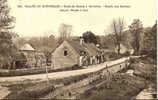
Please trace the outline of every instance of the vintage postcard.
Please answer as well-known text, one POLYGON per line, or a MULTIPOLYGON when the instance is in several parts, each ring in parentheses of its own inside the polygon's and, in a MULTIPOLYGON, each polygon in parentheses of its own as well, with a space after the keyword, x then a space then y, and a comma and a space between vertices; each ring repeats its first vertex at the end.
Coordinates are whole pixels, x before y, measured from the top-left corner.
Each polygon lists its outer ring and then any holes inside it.
POLYGON ((132 100, 147 99, 151 100, 157 98, 157 29, 156 6, 156 0, 0 0, 0 99, 29 100, 39 99, 54 100, 132 100))

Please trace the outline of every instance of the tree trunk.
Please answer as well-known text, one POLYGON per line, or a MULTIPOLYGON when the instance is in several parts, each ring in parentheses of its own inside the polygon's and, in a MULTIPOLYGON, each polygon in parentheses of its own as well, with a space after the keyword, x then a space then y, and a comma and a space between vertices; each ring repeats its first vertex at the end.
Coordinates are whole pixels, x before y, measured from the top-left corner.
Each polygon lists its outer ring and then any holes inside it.
POLYGON ((119 55, 120 55, 120 51, 121 47, 120 49, 120 44, 118 44, 117 53, 119 55))

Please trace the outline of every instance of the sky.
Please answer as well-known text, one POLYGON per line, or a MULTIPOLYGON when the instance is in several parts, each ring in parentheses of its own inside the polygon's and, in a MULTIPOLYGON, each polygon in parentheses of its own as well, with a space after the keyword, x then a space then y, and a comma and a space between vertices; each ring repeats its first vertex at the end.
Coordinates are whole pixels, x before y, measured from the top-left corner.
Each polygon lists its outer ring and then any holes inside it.
POLYGON ((143 26, 145 27, 152 26, 155 24, 156 18, 156 0, 8 0, 9 5, 11 9, 10 14, 16 18, 15 25, 13 31, 22 36, 32 37, 33 36, 41 36, 48 35, 52 34, 56 36, 59 36, 59 32, 58 32, 60 24, 64 23, 70 25, 72 25, 72 35, 76 35, 79 36, 83 33, 87 31, 91 31, 97 35, 104 35, 110 33, 109 30, 110 24, 114 18, 120 18, 118 17, 124 18, 125 21, 127 26, 131 24, 133 20, 133 19, 138 18, 143 22, 143 26), (25 7, 19 8, 18 5, 47 5, 45 4, 54 5, 102 5, 100 6, 107 5, 128 5, 128 8, 108 8, 104 7, 100 8, 88 8, 87 12, 80 11, 82 12, 64 12, 58 11, 62 8, 27 8, 25 7))

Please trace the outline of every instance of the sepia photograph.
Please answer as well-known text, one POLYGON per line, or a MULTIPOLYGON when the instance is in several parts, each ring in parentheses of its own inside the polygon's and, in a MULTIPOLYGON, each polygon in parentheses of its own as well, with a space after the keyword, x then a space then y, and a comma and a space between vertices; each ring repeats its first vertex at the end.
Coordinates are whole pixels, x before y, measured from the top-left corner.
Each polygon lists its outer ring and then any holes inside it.
POLYGON ((157 100, 157 29, 156 0, 97 0, 20 0, 0 0, 0 100, 70 100, 145 100, 157 100))

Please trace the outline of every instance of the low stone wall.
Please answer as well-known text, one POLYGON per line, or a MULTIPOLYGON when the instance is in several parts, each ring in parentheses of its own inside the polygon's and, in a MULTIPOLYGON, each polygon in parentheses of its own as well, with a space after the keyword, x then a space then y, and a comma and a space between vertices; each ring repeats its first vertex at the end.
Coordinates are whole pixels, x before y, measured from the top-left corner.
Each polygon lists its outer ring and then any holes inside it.
MULTIPOLYGON (((0 76, 4 77, 5 75, 5 77, 8 76, 16 76, 29 75, 33 74, 46 73, 46 67, 35 67, 33 68, 27 68, 23 69, 9 70, 0 69, 0 76)), ((50 71, 55 70, 51 67, 47 67, 47 70, 50 71)))
MULTIPOLYGON (((46 73, 46 67, 36 67, 32 68, 28 68, 18 69, 12 70, 0 69, 0 77, 15 76, 22 76, 26 75, 41 74, 46 73)), ((50 72, 48 73, 52 72, 56 72, 63 71, 72 70, 81 69, 81 67, 76 66, 61 68, 63 69, 55 69, 51 66, 48 66, 47 68, 47 72, 50 72)))

